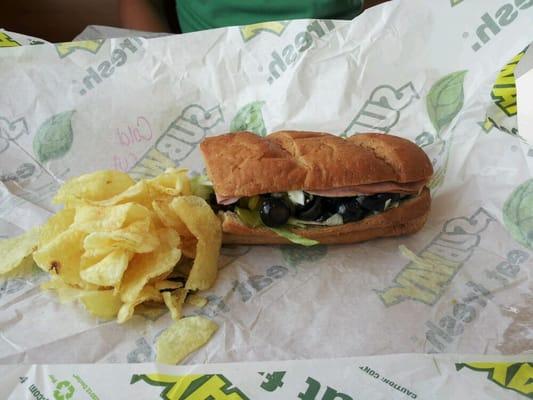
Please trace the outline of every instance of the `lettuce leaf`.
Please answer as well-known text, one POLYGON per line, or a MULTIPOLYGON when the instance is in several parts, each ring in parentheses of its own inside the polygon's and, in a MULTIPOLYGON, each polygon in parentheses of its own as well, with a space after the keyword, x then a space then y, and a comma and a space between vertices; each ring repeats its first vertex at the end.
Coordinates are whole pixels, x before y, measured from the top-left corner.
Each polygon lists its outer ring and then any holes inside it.
POLYGON ((294 226, 301 228, 305 228, 307 224, 308 225, 321 226, 336 226, 344 224, 341 214, 335 214, 330 217, 324 221, 320 222, 314 221, 310 221, 302 220, 290 217, 287 224, 294 226))
POLYGON ((270 229, 274 232, 280 236, 285 238, 296 244, 298 244, 304 246, 311 246, 319 244, 319 242, 318 241, 302 237, 286 229, 282 228, 268 228, 270 229))
POLYGON ((260 216, 259 211, 254 211, 238 207, 237 206, 236 211, 236 212, 240 220, 246 225, 252 228, 255 228, 260 227, 264 225, 261 220, 260 216))
POLYGON ((210 196, 214 191, 212 183, 206 175, 198 175, 190 179, 191 190, 193 195, 203 198, 204 200, 208 200, 210 196))
POLYGON ((300 236, 292 232, 285 228, 274 228, 265 226, 262 221, 260 217, 259 211, 254 211, 242 208, 237 207, 235 210, 240 220, 246 225, 253 228, 264 227, 268 228, 274 232, 278 235, 287 239, 296 244, 307 246, 311 246, 319 244, 319 242, 314 240, 308 239, 300 236))

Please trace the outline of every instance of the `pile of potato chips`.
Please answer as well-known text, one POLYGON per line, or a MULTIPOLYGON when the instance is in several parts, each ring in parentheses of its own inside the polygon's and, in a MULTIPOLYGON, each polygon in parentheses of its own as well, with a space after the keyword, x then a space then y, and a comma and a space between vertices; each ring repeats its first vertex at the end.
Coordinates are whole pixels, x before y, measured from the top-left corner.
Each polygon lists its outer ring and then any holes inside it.
MULTIPOLYGON (((197 322, 199 317, 181 319, 181 309, 186 300, 198 306, 205 304, 205 299, 191 292, 208 289, 215 282, 222 235, 219 220, 204 199, 192 195, 190 180, 185 169, 170 169, 156 178, 135 182, 128 174, 117 171, 100 171, 75 178, 63 184, 54 199, 54 203, 61 204, 65 207, 48 220, 44 226, 34 229, 19 237, 0 242, 0 274, 10 273, 22 264, 25 258, 33 255, 36 265, 51 274, 51 279, 41 286, 45 289, 56 291, 61 301, 80 300, 91 314, 106 319, 116 318, 120 324, 132 317, 136 309, 164 303, 177 323, 167 335, 170 340, 157 346, 164 350, 166 362, 179 359, 171 353, 177 337, 183 336, 182 332, 188 332, 188 339, 182 341, 190 348, 196 348, 205 343, 216 330, 216 325, 210 321, 197 322), (192 326, 205 327, 204 331, 191 335, 192 326)), ((185 351, 181 349, 176 352, 181 354, 185 351)))

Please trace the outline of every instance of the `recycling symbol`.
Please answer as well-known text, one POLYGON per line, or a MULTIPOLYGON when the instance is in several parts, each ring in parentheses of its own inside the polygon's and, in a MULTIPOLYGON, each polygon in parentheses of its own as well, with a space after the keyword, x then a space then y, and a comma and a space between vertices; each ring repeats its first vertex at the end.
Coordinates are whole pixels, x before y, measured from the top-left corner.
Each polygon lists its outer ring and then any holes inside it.
POLYGON ((75 390, 72 384, 68 381, 60 381, 56 386, 56 388, 53 393, 54 397, 55 400, 67 400, 72 398, 75 390))

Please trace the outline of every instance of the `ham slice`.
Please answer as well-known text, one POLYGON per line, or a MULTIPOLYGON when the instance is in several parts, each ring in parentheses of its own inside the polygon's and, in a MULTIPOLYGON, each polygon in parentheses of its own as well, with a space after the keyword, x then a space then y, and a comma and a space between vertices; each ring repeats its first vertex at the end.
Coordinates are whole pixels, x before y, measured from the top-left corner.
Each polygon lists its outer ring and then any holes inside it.
MULTIPOLYGON (((371 184, 367 184, 323 190, 305 191, 314 195, 326 197, 349 197, 361 195, 370 195, 382 193, 416 194, 420 192, 426 183, 426 181, 421 181, 405 183, 399 183, 390 181, 371 184)), ((223 205, 228 205, 236 203, 241 198, 237 197, 228 197, 216 195, 217 203, 223 205)))
POLYGON ((360 195, 370 195, 384 193, 417 194, 424 186, 426 181, 420 181, 416 182, 403 183, 391 182, 384 182, 372 184, 359 185, 347 187, 331 189, 327 190, 309 191, 308 192, 315 195, 326 197, 348 197, 360 195))
POLYGON ((217 193, 216 197, 217 203, 221 205, 230 205, 235 203, 239 201, 240 197, 231 197, 219 196, 217 193))

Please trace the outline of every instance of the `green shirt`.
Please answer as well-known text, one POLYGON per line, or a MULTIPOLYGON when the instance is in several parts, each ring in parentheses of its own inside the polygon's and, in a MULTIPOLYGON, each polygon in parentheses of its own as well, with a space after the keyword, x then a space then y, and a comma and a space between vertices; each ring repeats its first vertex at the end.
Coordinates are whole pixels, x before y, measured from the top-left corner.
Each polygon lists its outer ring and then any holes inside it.
POLYGON ((181 31, 185 33, 195 31, 228 26, 238 26, 270 21, 310 18, 323 19, 352 19, 362 11, 363 0, 176 0, 176 5, 181 31))

